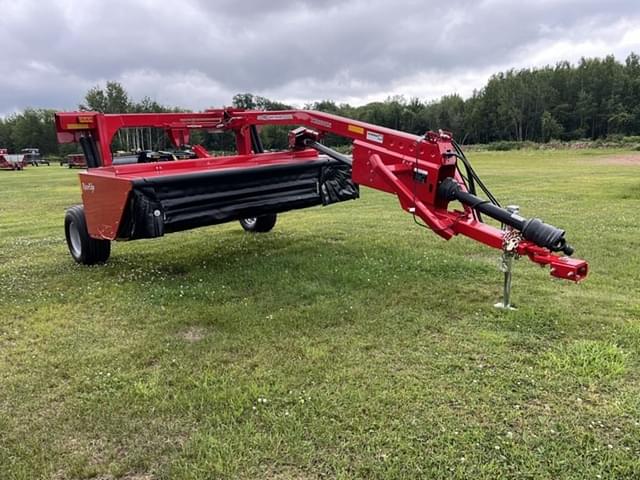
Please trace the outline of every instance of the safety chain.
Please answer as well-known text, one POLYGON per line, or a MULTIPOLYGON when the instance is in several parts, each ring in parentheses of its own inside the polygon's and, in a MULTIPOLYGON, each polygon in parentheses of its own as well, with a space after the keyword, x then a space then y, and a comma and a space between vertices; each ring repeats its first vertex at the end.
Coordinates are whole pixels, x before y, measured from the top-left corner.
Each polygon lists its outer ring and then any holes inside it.
POLYGON ((499 263, 499 269, 504 273, 510 272, 512 269, 513 261, 519 258, 517 251, 517 247, 522 239, 520 232, 509 227, 506 228, 503 238, 503 253, 500 258, 499 263))
POLYGON ((517 249, 519 245, 523 238, 520 231, 507 227, 503 236, 503 252, 515 255, 518 259, 517 249))

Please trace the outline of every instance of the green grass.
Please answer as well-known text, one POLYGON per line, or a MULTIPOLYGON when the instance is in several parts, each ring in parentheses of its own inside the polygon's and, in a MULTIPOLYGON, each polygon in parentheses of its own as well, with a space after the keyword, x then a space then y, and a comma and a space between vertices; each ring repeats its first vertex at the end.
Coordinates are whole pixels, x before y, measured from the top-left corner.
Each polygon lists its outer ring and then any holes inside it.
POLYGON ((520 309, 508 313, 492 308, 502 291, 497 252, 460 237, 447 242, 416 226, 392 196, 364 189, 360 201, 281 215, 274 232, 252 237, 233 224, 170 235, 161 239, 115 244, 108 265, 88 268, 74 264, 66 251, 62 226, 65 208, 79 202, 77 172, 54 166, 0 174, 0 479, 183 479, 235 478, 302 479, 329 478, 526 478, 640 478, 640 165, 609 165, 601 160, 612 151, 472 153, 476 168, 504 203, 519 203, 525 216, 537 216, 566 229, 577 256, 590 260, 591 276, 580 285, 559 281, 525 259, 517 262, 513 296, 520 309))

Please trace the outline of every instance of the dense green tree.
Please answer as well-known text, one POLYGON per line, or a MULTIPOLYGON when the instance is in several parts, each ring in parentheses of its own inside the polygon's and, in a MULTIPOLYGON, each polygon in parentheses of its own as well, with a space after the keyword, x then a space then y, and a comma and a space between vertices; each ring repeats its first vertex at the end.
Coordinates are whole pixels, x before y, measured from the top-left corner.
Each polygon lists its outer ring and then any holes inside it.
POLYGON ((19 151, 25 148, 37 148, 44 152, 53 152, 57 151, 57 142, 53 118, 54 110, 38 109, 26 109, 24 112, 10 116, 3 122, 0 131, 0 145, 13 151, 19 151))
POLYGON ((13 143, 12 136, 12 132, 13 126, 10 121, 10 118, 4 119, 0 118, 0 148, 8 149, 10 151, 14 151, 15 148, 13 143))
POLYGON ((552 139, 558 137, 563 131, 562 127, 549 111, 543 111, 541 118, 541 131, 542 141, 547 142, 552 139))
POLYGON ((253 94, 249 93, 239 93, 233 96, 232 103, 233 107, 248 109, 255 109, 256 107, 255 98, 253 94))
POLYGON ((90 89, 85 96, 85 103, 80 105, 80 109, 108 113, 126 113, 132 111, 132 105, 125 89, 120 83, 111 81, 106 83, 106 87, 104 90, 101 86, 96 86, 90 89))

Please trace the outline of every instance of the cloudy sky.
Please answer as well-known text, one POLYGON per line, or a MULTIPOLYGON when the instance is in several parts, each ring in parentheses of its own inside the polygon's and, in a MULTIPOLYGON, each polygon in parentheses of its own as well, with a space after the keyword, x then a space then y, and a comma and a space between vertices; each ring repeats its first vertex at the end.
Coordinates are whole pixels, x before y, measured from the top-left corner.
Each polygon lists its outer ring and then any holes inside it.
POLYGON ((565 59, 575 62, 583 56, 615 55, 621 61, 632 51, 640 53, 640 0, 487 0, 481 1, 351 0, 0 0, 0 116, 31 106, 73 110, 90 87, 112 79, 121 82, 135 100, 147 94, 161 103, 198 109, 229 104, 234 93, 250 92, 301 106, 310 101, 325 99, 360 104, 398 94, 432 100, 454 91, 466 97, 482 86, 493 72, 515 67, 541 66, 565 59))

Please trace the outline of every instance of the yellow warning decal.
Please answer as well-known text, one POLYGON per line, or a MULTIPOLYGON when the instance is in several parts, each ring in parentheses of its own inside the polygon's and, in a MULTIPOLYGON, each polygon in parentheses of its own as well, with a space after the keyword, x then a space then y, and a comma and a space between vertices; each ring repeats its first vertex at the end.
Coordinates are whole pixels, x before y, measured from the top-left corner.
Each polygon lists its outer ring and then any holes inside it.
POLYGON ((348 131, 359 134, 364 134, 364 128, 359 126, 349 124, 347 128, 348 130, 348 131))
POLYGON ((91 116, 78 116, 78 123, 93 123, 93 117, 91 116))
POLYGON ((84 123, 70 123, 65 126, 69 130, 80 130, 84 129, 85 130, 91 127, 91 125, 84 123))

